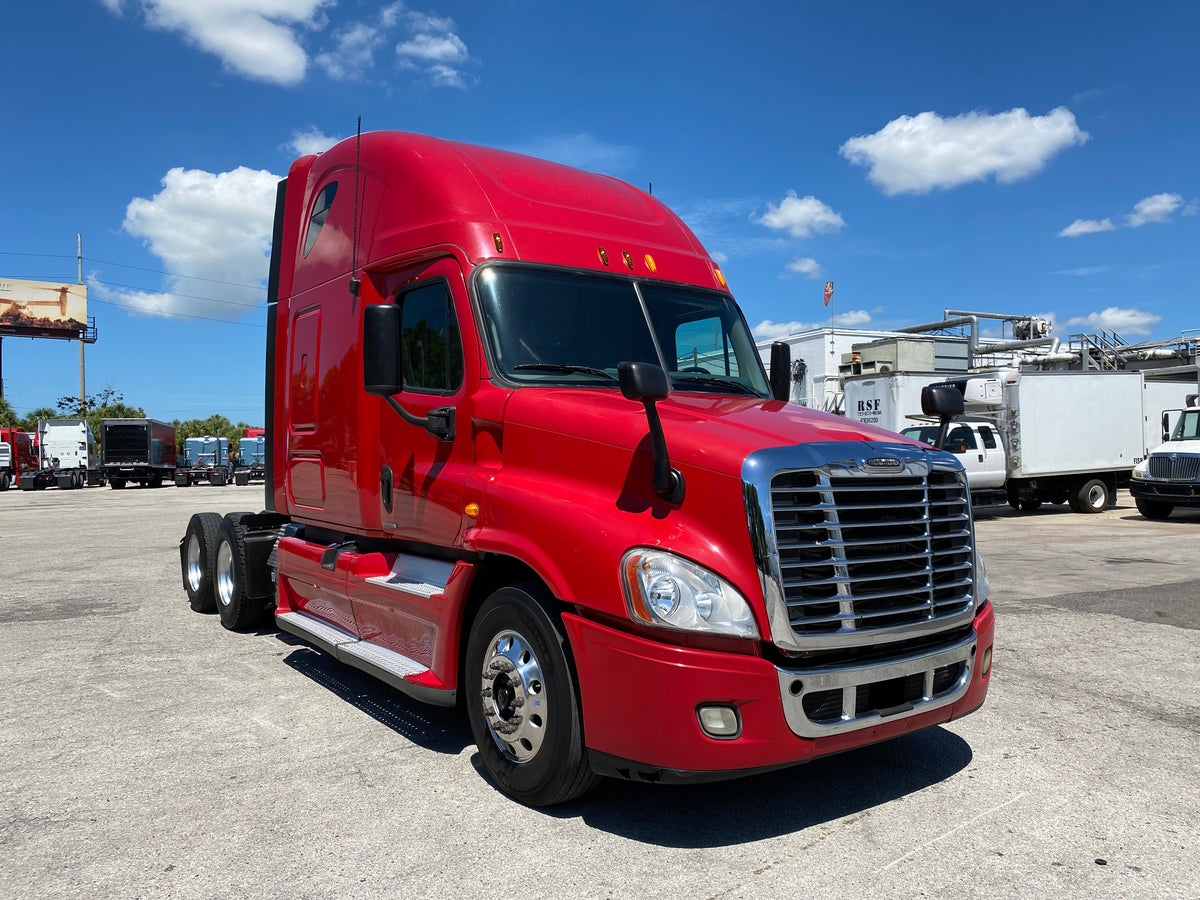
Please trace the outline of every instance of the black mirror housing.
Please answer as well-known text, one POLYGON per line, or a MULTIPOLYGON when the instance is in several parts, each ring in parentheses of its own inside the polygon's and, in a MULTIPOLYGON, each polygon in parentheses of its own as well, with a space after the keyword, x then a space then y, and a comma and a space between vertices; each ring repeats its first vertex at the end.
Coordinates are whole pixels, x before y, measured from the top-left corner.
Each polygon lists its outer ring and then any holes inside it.
POLYGON ((669 382, 666 374, 662 368, 651 363, 637 362, 620 362, 618 368, 618 381, 623 395, 628 399, 645 402, 655 402, 665 399, 669 393, 669 382))
POLYGON ((939 383, 924 387, 921 394, 922 412, 928 416, 934 416, 940 419, 962 415, 964 411, 964 401, 962 392, 954 385, 950 383, 939 383))
POLYGON ((400 392, 403 387, 402 353, 400 339, 400 308, 392 303, 367 305, 364 310, 362 347, 363 359, 363 384, 366 392, 377 396, 389 396, 400 392))
POLYGON ((770 370, 769 376, 771 392, 773 399, 786 402, 790 400, 791 388, 791 346, 784 342, 777 341, 772 343, 770 370))

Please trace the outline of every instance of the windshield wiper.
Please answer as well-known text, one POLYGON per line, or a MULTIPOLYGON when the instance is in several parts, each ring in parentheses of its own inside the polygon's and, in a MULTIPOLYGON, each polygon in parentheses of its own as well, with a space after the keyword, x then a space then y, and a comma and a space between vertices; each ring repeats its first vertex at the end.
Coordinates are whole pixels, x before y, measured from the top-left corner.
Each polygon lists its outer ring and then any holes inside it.
POLYGON ((735 380, 709 376, 673 373, 671 377, 673 381, 708 385, 756 396, 761 396, 757 391, 741 382, 735 380))
POLYGON ((544 363, 532 363, 530 364, 521 364, 514 366, 514 370, 535 370, 548 371, 572 374, 579 373, 595 375, 613 381, 619 381, 616 376, 602 369, 580 365, 544 363))

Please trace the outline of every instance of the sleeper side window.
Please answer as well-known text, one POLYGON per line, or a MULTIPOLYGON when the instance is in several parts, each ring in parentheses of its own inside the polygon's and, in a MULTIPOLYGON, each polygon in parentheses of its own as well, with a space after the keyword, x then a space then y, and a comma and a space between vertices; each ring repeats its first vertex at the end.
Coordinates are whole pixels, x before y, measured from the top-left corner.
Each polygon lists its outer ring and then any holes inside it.
POLYGON ((461 385, 463 378, 463 349, 450 293, 446 283, 439 280, 402 293, 397 298, 402 305, 401 320, 401 339, 403 346, 403 373, 405 390, 433 393, 453 393, 461 385))
POLYGON ((337 191, 337 182, 335 181, 325 186, 318 195, 308 225, 304 248, 304 256, 307 257, 313 246, 327 218, 337 191))

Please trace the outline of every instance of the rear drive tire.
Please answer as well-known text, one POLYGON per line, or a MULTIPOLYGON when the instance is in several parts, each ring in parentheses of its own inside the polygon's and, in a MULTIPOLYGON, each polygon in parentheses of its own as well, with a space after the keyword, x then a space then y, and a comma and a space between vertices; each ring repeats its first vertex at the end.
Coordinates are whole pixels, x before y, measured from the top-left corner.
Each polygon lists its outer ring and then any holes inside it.
POLYGON ((197 612, 210 613, 216 610, 216 602, 214 590, 214 562, 218 531, 221 519, 217 513, 195 513, 189 522, 184 538, 184 543, 181 555, 181 563, 184 586, 192 609, 197 612))
POLYGON ((1104 480, 1092 478, 1081 483, 1069 494, 1068 501, 1073 511, 1085 514, 1094 514, 1102 512, 1107 508, 1110 500, 1110 491, 1104 480))
POLYGON ((1173 504, 1162 501, 1151 500, 1139 497, 1134 500, 1139 513, 1145 518, 1158 520, 1168 518, 1174 508, 1173 504))
POLYGON ((486 600, 472 626, 467 649, 464 690, 471 729, 485 768, 500 791, 529 807, 549 806, 576 798, 594 787, 600 779, 591 771, 583 738, 582 713, 567 642, 547 591, 541 585, 529 583, 497 590, 486 600))
POLYGON ((124 489, 126 485, 125 479, 114 478, 109 481, 110 488, 116 490, 124 489))
POLYGON ((249 598, 246 593, 247 577, 246 547, 245 542, 246 528, 241 525, 241 521, 252 513, 229 513, 222 519, 218 530, 214 563, 214 586, 217 609, 220 615, 222 625, 229 630, 242 631, 257 627, 264 621, 267 609, 265 600, 249 598))
POLYGON ((0 492, 7 491, 10 486, 10 476, 8 472, 0 473, 0 492))

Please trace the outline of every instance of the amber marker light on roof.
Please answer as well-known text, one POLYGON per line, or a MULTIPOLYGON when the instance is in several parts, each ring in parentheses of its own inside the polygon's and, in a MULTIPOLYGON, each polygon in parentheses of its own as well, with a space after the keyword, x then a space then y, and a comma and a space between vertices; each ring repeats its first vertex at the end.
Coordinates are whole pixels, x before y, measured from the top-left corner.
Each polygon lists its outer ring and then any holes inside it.
POLYGON ((657 270, 656 262, 652 256, 646 253, 645 258, 645 262, 647 267, 651 273, 655 273, 657 270))
POLYGON ((493 235, 494 242, 497 252, 502 253, 503 251, 503 242, 501 236, 499 232, 495 232, 493 235))
POLYGON ((598 254, 600 259, 605 266, 609 266, 609 260, 607 252, 605 248, 601 246, 602 247, 598 247, 598 254))
POLYGON ((634 266, 633 260, 631 254, 627 251, 622 251, 622 256, 627 267, 631 270, 633 270, 634 266))
POLYGON ((722 288, 726 288, 728 287, 725 276, 720 268, 714 265, 713 270, 717 284, 722 288))

